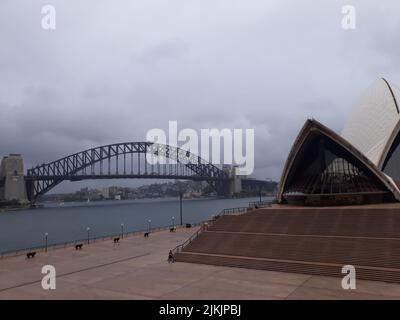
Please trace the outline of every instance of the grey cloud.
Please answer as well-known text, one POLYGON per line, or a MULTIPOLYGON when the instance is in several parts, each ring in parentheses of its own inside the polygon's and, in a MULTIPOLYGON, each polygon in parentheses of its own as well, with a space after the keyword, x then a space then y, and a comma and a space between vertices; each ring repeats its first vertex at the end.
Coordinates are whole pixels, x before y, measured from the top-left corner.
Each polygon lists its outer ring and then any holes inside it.
POLYGON ((162 59, 178 59, 180 58, 189 51, 189 46, 184 40, 180 39, 174 39, 169 41, 162 43, 157 44, 146 47, 137 55, 138 62, 150 63, 155 62, 162 59))
POLYGON ((296 135, 307 117, 314 117, 339 132, 353 104, 376 77, 385 76, 391 81, 400 84, 398 15, 400 4, 397 0, 381 2, 363 0, 353 1, 358 13, 357 30, 345 31, 340 26, 342 1, 332 0, 319 3, 310 0, 290 1, 231 1, 160 1, 47 1, 57 9, 57 30, 48 33, 40 28, 42 1, 3 0, 0 7, 0 155, 15 152, 23 153, 28 165, 48 161, 96 145, 121 141, 143 140, 148 129, 168 127, 168 120, 178 120, 178 128, 254 128, 256 132, 256 176, 278 179, 287 154, 296 135))

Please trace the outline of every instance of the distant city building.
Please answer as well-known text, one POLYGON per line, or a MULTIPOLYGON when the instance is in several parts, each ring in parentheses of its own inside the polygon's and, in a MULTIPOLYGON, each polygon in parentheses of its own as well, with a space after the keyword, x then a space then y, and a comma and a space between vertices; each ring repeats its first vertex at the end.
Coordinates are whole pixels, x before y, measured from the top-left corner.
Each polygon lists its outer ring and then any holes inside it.
POLYGON ((102 188, 100 191, 100 193, 102 197, 102 198, 107 199, 111 198, 110 197, 110 190, 107 186, 106 188, 102 188))

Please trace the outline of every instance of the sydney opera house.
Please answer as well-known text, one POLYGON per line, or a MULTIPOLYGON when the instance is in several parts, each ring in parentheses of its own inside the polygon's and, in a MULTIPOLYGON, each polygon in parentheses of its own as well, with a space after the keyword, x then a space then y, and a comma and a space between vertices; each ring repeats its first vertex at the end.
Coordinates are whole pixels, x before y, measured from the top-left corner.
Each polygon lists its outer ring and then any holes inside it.
POLYGON ((361 97, 344 126, 340 135, 316 120, 307 120, 294 142, 286 161, 278 191, 278 203, 254 208, 238 215, 223 215, 216 218, 204 231, 177 254, 176 261, 321 276, 343 277, 342 266, 350 265, 357 269, 357 279, 400 283, 400 189, 400 116, 399 112, 400 90, 390 84, 384 79, 380 79, 361 97))
POLYGON ((278 194, 278 198, 281 203, 288 203, 315 206, 365 204, 400 201, 400 115, 398 101, 400 102, 400 90, 384 79, 380 79, 363 95, 353 110, 340 135, 315 120, 307 120, 296 139, 285 164, 278 194))

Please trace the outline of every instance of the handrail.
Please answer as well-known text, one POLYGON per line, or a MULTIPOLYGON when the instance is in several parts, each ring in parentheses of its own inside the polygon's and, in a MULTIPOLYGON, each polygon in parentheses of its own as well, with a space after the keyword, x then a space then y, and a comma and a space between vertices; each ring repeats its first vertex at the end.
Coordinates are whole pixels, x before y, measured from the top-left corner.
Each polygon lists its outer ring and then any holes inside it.
POLYGON ((274 201, 268 200, 264 200, 266 201, 261 201, 249 202, 249 207, 271 207, 273 202, 274 201))
POLYGON ((224 209, 218 214, 214 217, 219 217, 224 215, 228 215, 244 213, 247 212, 249 207, 235 207, 233 208, 228 208, 224 209))
POLYGON ((224 209, 219 213, 213 217, 213 219, 205 221, 202 225, 202 227, 198 230, 184 242, 171 250, 173 256, 180 252, 203 232, 207 230, 211 226, 213 225, 216 220, 222 216, 227 215, 235 215, 242 214, 247 212, 251 209, 257 207, 271 207, 273 202, 270 200, 265 201, 249 202, 248 207, 240 207, 228 208, 224 209))
POLYGON ((249 208, 250 207, 236 207, 232 208, 228 208, 224 209, 219 213, 217 215, 213 216, 213 218, 202 223, 201 228, 199 229, 193 234, 185 241, 181 244, 177 245, 176 247, 171 250, 173 256, 174 256, 180 252, 189 244, 195 239, 203 232, 208 230, 208 228, 212 226, 219 217, 226 215, 234 215, 243 214, 247 212, 249 208))
POLYGON ((178 253, 182 251, 184 247, 185 247, 189 244, 201 234, 204 230, 204 223, 200 229, 199 229, 191 236, 184 242, 182 244, 178 245, 174 248, 170 251, 172 251, 172 255, 174 256, 178 253))

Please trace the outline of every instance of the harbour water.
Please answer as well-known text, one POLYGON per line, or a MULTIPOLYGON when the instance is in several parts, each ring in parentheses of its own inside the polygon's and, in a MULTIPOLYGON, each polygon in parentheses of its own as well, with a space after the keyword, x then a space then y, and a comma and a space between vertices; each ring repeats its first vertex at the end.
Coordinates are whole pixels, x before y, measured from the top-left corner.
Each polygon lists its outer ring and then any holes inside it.
MULTIPOLYGON (((34 247, 41 246, 45 244, 45 233, 48 233, 47 241, 49 245, 87 238, 88 234, 87 228, 89 227, 89 237, 98 237, 120 233, 122 223, 124 232, 130 232, 172 225, 180 224, 179 201, 176 197, 168 199, 156 199, 117 201, 111 201, 72 203, 46 205, 42 208, 0 213, 0 253, 34 247)), ((242 198, 240 199, 205 199, 183 200, 183 223, 195 223, 205 220, 227 208, 247 206, 250 201, 259 201, 259 198, 242 198)))

